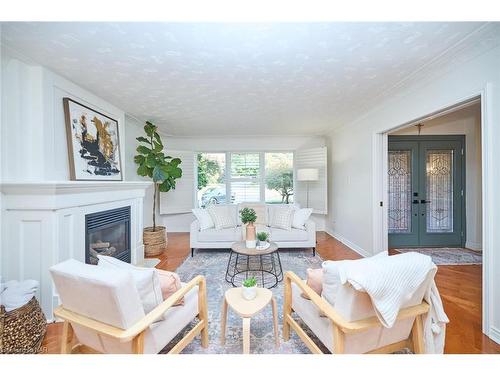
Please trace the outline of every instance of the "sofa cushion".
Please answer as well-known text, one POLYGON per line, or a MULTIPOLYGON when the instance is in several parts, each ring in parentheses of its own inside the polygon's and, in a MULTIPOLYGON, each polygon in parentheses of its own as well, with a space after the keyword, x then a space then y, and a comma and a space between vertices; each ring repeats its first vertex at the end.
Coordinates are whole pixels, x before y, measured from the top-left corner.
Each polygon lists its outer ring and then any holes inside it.
POLYGON ((295 209, 293 213, 292 222, 292 227, 295 228, 305 230, 305 224, 306 222, 309 218, 312 213, 313 209, 311 208, 305 208, 303 209, 295 209))
POLYGON ((202 231, 199 232, 198 237, 198 241, 203 242, 224 242, 233 241, 233 242, 242 240, 242 232, 241 227, 234 227, 232 228, 227 228, 219 230, 213 228, 202 231))
MULTIPOLYGON (((255 210, 257 217, 255 224, 258 224, 266 226, 268 223, 267 213, 267 209, 265 204, 257 203, 242 203, 238 205, 238 212, 244 208, 250 208, 255 210)), ((242 225, 241 219, 239 213, 238 215, 238 221, 239 225, 242 225)))
POLYGON ((292 228, 291 230, 287 230, 278 228, 270 228, 270 240, 273 241, 284 242, 307 241, 308 237, 308 232, 303 230, 292 228))
POLYGON ((233 228, 237 226, 237 217, 235 214, 237 207, 236 205, 212 205, 207 209, 215 225, 215 229, 219 230, 227 228, 233 228))
POLYGON ((202 231, 214 227, 214 223, 209 213, 206 209, 198 208, 194 209, 192 209, 193 214, 194 214, 198 221, 200 226, 200 230, 202 231))
POLYGON ((282 207, 275 208, 271 211, 273 212, 269 219, 269 225, 274 228, 284 229, 290 231, 292 226, 292 221, 294 208, 291 206, 280 206, 282 207))

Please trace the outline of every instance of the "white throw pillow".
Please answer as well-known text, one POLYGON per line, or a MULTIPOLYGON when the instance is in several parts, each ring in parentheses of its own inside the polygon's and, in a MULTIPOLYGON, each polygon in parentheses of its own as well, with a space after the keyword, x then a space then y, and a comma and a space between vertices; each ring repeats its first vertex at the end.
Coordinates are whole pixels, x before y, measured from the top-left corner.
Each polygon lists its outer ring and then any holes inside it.
POLYGON ((102 267, 125 270, 130 272, 133 278, 141 300, 145 314, 147 314, 159 305, 163 300, 158 272, 155 268, 149 268, 137 267, 113 257, 109 256, 98 255, 98 266, 102 267))
POLYGON ((312 213, 313 209, 311 208, 305 208, 301 209, 297 209, 293 212, 292 227, 295 228, 305 230, 305 224, 306 222, 309 218, 312 213))
MULTIPOLYGON (((343 262, 352 262, 361 261, 368 258, 363 258, 356 260, 327 261, 322 262, 323 276, 323 287, 321 296, 329 302, 334 307, 335 303, 339 287, 340 287, 341 283, 338 266, 343 262)), ((388 256, 388 252, 380 252, 372 257, 384 257, 388 256)))
POLYGON ((194 214, 198 221, 200 225, 200 231, 206 230, 214 227, 214 223, 210 215, 206 209, 196 208, 198 209, 192 209, 193 214, 194 214))
POLYGON ((216 229, 218 230, 228 228, 233 228, 237 226, 237 222, 234 216, 233 208, 229 206, 225 205, 211 205, 207 210, 212 219, 216 229))
POLYGON ((269 226, 290 231, 291 230, 293 215, 293 206, 281 206, 273 209, 273 213, 270 219, 269 226))

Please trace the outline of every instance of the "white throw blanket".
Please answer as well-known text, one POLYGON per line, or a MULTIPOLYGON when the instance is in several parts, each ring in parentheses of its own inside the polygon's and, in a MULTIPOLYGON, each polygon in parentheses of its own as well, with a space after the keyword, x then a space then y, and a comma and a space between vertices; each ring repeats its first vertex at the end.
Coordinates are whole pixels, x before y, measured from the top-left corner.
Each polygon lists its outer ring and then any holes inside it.
POLYGON ((39 283, 35 280, 26 280, 20 282, 16 280, 5 282, 0 289, 4 289, 0 294, 0 304, 4 306, 6 311, 7 312, 11 311, 23 306, 31 300, 37 291, 39 283))
MULTIPOLYGON (((341 283, 350 283, 356 290, 365 292, 370 296, 377 316, 383 325, 388 328, 392 327, 396 321, 399 311, 412 297, 415 292, 424 281, 431 271, 433 276, 438 269, 430 257, 413 252, 387 257, 378 256, 339 264, 339 274, 341 283)), ((444 347, 445 325, 449 320, 444 312, 441 299, 433 281, 428 287, 424 296, 425 301, 430 305, 430 311, 424 318, 424 340, 427 353, 442 353, 444 347)))

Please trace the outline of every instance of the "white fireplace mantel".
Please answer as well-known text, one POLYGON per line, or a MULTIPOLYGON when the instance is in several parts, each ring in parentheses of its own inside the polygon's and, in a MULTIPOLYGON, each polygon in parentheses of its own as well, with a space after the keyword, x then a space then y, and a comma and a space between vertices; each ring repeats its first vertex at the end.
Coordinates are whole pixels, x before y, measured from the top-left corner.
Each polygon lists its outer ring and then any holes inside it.
POLYGON ((127 206, 131 207, 130 235, 132 264, 142 263, 144 258, 144 249, 142 236, 143 224, 143 201, 146 189, 152 186, 152 182, 134 181, 108 181, 102 182, 86 181, 26 182, 13 181, 0 184, 0 190, 3 194, 2 199, 2 224, 1 275, 4 280, 36 279, 41 283, 37 297, 47 318, 52 319, 53 308, 58 304, 58 298, 53 287, 49 272, 49 267, 70 257, 85 262, 85 215, 96 212, 127 206))

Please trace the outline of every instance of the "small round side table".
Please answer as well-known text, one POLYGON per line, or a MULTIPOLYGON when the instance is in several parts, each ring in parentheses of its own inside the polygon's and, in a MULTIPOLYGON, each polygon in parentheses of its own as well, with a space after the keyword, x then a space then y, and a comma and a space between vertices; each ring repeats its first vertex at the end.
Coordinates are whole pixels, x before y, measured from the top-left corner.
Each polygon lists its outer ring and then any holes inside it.
POLYGON ((231 288, 225 292, 222 308, 221 327, 221 345, 225 345, 225 337, 227 314, 228 305, 242 318, 243 334, 243 354, 250 354, 250 319, 262 310, 271 302, 273 317, 273 325, 276 347, 279 347, 277 308, 276 300, 273 296, 271 291, 265 288, 257 288, 257 296, 252 300, 247 300, 243 298, 242 292, 242 288, 231 288))

